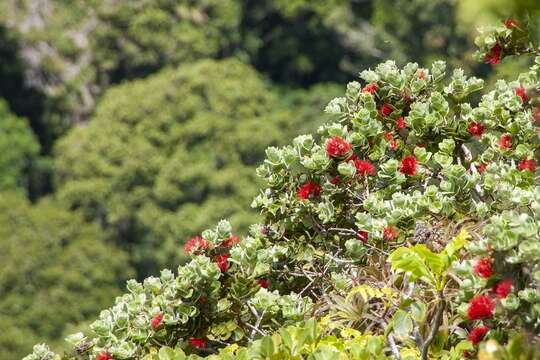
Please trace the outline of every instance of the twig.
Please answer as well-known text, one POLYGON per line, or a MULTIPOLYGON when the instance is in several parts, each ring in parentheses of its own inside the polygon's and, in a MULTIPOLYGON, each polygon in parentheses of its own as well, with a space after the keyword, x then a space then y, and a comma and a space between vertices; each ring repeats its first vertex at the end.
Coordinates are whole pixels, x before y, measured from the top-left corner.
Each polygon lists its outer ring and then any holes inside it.
POLYGON ((391 350, 396 360, 401 360, 401 357, 398 349, 395 342, 392 332, 390 332, 388 336, 388 341, 390 345, 391 350))

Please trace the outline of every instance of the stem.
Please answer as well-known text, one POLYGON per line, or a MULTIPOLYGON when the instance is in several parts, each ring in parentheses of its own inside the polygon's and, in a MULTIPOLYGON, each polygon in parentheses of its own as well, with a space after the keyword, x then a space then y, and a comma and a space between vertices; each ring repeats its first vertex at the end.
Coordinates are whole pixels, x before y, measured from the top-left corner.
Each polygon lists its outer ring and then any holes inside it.
POLYGON ((388 336, 388 341, 390 345, 391 350, 396 360, 401 360, 401 357, 398 349, 393 336, 392 332, 390 332, 388 336))
POLYGON ((436 314, 432 324, 432 327, 428 337, 422 344, 421 351, 421 360, 429 360, 429 348, 431 344, 434 340, 437 333, 442 323, 442 318, 445 308, 446 304, 443 295, 443 291, 438 291, 438 297, 439 301, 436 314))

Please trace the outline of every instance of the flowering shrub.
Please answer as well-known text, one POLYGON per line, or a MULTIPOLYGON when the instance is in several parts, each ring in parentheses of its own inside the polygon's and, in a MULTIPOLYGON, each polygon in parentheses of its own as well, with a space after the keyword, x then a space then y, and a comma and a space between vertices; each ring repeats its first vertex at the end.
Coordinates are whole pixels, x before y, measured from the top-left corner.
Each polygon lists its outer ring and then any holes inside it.
MULTIPOLYGON (((266 187, 252 203, 264 214, 265 223, 251 226, 250 234, 242 239, 233 236, 231 225, 225 221, 187 242, 185 249, 192 261, 178 269, 177 277, 169 269, 140 283, 129 281, 127 295, 117 298, 115 306, 103 312, 92 326, 94 338, 78 334, 69 337, 75 349, 61 359, 181 359, 209 355, 213 359, 284 358, 335 358, 460 359, 486 350, 482 342, 504 350, 521 331, 528 344, 540 333, 540 189, 535 171, 540 146, 538 125, 534 119, 535 92, 540 86, 540 56, 535 65, 513 82, 500 81, 474 105, 471 95, 481 90, 484 82, 457 69, 447 76, 445 62, 437 61, 429 69, 410 63, 401 69, 390 60, 360 74, 363 83, 349 82, 345 96, 331 101, 325 111, 336 115, 336 122, 320 127, 317 139, 311 135, 298 136, 289 147, 266 149, 266 159, 256 172, 266 181, 266 187), (313 317, 319 320, 319 324, 301 321, 313 317)), ((515 21, 481 36, 482 58, 495 65, 505 56, 523 53, 521 30, 515 21)), ((55 358, 42 344, 26 360, 55 358)))

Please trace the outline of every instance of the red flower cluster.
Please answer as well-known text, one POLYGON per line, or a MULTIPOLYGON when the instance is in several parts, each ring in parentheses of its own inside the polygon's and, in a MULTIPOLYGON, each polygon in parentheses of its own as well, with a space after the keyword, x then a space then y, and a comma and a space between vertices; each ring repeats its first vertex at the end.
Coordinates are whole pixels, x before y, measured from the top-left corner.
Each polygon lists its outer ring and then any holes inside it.
POLYGON ((372 163, 366 160, 358 160, 358 159, 353 162, 357 171, 357 175, 364 177, 368 175, 370 176, 374 176, 376 175, 375 168, 372 163))
POLYGON ((512 29, 518 27, 518 23, 515 19, 511 18, 507 18, 504 23, 505 25, 508 29, 512 29))
POLYGON ((508 279, 500 281, 493 286, 492 290, 493 294, 502 299, 505 298, 512 292, 513 286, 512 280, 508 279))
POLYGON ((489 53, 485 54, 484 58, 484 62, 489 63, 493 65, 499 64, 501 57, 502 47, 497 43, 491 48, 489 53))
POLYGON ((214 261, 222 272, 226 272, 227 271, 229 267, 229 263, 228 261, 229 255, 225 254, 221 255, 218 255, 214 257, 214 261))
POLYGON ((335 185, 339 184, 341 180, 340 180, 339 176, 334 176, 330 181, 331 184, 335 185))
POLYGON ((203 250, 208 248, 208 242, 203 238, 199 236, 196 236, 188 240, 184 246, 184 251, 188 254, 199 250, 203 250))
POLYGON ((363 242, 363 243, 367 243, 368 237, 369 237, 369 233, 367 231, 361 230, 357 232, 357 238, 363 242))
POLYGON ((474 272, 479 276, 483 278, 489 278, 492 274, 493 270, 492 269, 492 260, 489 258, 484 258, 477 261, 474 267, 474 272))
POLYGON ((335 136, 328 139, 326 143, 326 151, 329 157, 340 158, 345 156, 351 151, 351 147, 350 143, 346 141, 346 140, 339 136, 335 136))
POLYGON ((482 295, 477 295, 472 298, 469 304, 468 311, 468 316, 470 320, 480 320, 486 318, 490 318, 493 316, 494 304, 490 298, 486 296, 482 295))
POLYGON ((406 125, 404 118, 400 116, 396 120, 396 124, 398 128, 399 129, 403 129, 407 126, 406 125))
POLYGON ((536 161, 533 159, 529 159, 531 160, 523 160, 519 162, 518 167, 520 171, 528 170, 534 173, 536 170, 536 161))
POLYGON ((266 289, 269 287, 269 284, 267 280, 265 279, 258 279, 257 281, 260 287, 266 289))
POLYGON ((362 90, 362 92, 364 92, 372 94, 376 93, 376 92, 378 89, 378 85, 374 82, 371 83, 366 85, 362 90))
POLYGON ((511 149, 512 145, 512 136, 510 135, 503 135, 499 140, 499 145, 502 149, 507 150, 511 149))
POLYGON ((206 342, 204 339, 200 338, 190 338, 189 341, 192 346, 199 348, 205 348, 206 346, 206 342))
POLYGON ((409 155, 403 159, 401 164, 400 171, 404 174, 411 176, 414 176, 416 173, 417 161, 414 155, 409 155))
POLYGON ((469 133, 474 136, 479 138, 480 137, 481 137, 485 130, 485 128, 481 123, 477 122, 473 122, 469 125, 468 129, 469 133))
POLYGON ((468 337, 470 341, 471 341, 473 345, 477 345, 484 337, 489 331, 490 330, 488 327, 484 326, 479 326, 475 328, 470 332, 468 337))
POLYGON ((528 101, 528 97, 526 91, 523 87, 518 87, 514 89, 515 94, 519 97, 521 98, 522 103, 526 103, 528 101))
POLYGON ((229 248, 230 248, 234 245, 239 243, 240 242, 240 238, 236 235, 233 235, 224 241, 223 242, 223 246, 229 248))
POLYGON ((306 200, 310 198, 311 197, 316 197, 320 196, 322 189, 320 185, 316 183, 309 181, 301 186, 298 190, 298 197, 304 200, 306 200))
POLYGON ((393 111, 393 110, 392 106, 386 103, 379 109, 379 112, 382 117, 386 117, 390 115, 393 111))
POLYGON ((164 315, 161 311, 160 313, 154 316, 151 321, 151 325, 154 330, 158 328, 161 324, 163 320, 164 315))
POLYGON ((399 142, 398 140, 394 140, 392 131, 385 133, 385 139, 389 142, 391 150, 396 152, 399 142))
POLYGON ((96 356, 96 360, 114 360, 113 358, 108 352, 104 351, 102 352, 96 356))
POLYGON ((388 226, 384 228, 383 233, 383 239, 386 241, 392 241, 395 239, 399 236, 399 233, 397 229, 396 229, 392 226, 388 226))
POLYGON ((483 164, 480 164, 477 168, 478 172, 481 173, 485 172, 485 171, 487 167, 487 165, 482 163, 483 164))

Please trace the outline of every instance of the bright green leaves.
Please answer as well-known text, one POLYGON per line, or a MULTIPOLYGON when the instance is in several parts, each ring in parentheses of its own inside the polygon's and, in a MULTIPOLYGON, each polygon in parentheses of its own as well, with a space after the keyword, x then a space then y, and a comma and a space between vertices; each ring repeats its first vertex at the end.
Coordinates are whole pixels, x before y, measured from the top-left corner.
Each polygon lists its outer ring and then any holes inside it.
POLYGON ((396 337, 400 340, 405 341, 413 331, 413 322, 410 314, 403 310, 397 310, 393 317, 391 325, 394 333, 396 337))
POLYGON ((466 245, 468 236, 467 231, 463 231, 451 241, 446 247, 443 252, 438 254, 433 252, 423 244, 418 244, 411 247, 400 247, 390 254, 388 260, 391 264, 392 269, 398 273, 402 272, 408 274, 408 280, 412 282, 422 281, 439 291, 443 290, 446 284, 446 273, 450 266, 452 261, 456 259, 458 251, 466 245))
POLYGON ((186 358, 185 354, 184 353, 181 349, 173 349, 169 347, 164 347, 159 350, 158 355, 159 353, 158 358, 157 360, 185 360, 186 358))
POLYGON ((438 267, 441 262, 425 245, 418 244, 411 248, 401 247, 391 253, 388 259, 391 264, 394 271, 407 273, 409 276, 409 281, 414 282, 421 280, 433 286, 435 286, 436 281, 434 273, 432 272, 431 265, 438 267), (430 264, 429 260, 433 262, 430 264))

